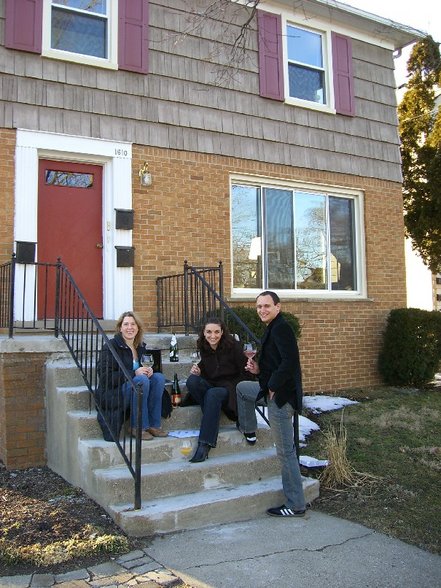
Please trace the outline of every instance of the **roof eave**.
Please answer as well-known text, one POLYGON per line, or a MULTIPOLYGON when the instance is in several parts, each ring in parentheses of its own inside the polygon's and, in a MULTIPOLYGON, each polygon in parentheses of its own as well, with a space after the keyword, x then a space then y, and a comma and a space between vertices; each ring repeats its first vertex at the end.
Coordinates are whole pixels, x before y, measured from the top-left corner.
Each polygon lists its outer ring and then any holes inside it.
MULTIPOLYGON (((311 16, 315 16, 330 21, 334 21, 373 37, 382 43, 386 40, 392 45, 395 50, 401 49, 426 37, 428 33, 415 29, 411 27, 348 5, 336 0, 303 0, 301 9, 303 13, 308 12, 311 16)), ((293 0, 278 0, 281 4, 293 7, 293 0)))

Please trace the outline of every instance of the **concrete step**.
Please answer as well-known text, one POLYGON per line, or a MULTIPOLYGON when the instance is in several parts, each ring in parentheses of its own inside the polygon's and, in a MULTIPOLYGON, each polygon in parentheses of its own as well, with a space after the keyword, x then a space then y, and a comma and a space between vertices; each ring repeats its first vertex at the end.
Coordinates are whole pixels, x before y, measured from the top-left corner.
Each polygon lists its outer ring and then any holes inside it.
POLYGON ((102 438, 102 432, 97 420, 96 411, 94 410, 90 411, 86 409, 84 410, 75 410, 67 412, 67 419, 68 425, 73 430, 75 430, 76 438, 77 440, 102 438))
MULTIPOLYGON (((268 508, 280 505, 284 500, 280 475, 237 485, 226 486, 219 488, 211 488, 197 492, 142 502, 141 509, 133 510, 133 502, 109 505, 107 510, 118 525, 130 536, 148 536, 173 532, 188 529, 195 529, 219 524, 249 520, 261 515, 268 508)), ((310 503, 319 496, 319 484, 317 480, 303 478, 303 485, 306 501, 310 503)))
MULTIPOLYGON (((170 362, 169 359, 168 347, 161 347, 161 343, 165 345, 166 341, 158 340, 155 335, 152 343, 149 339, 146 343, 148 348, 160 350, 162 359, 162 371, 167 380, 172 381, 176 372, 181 383, 185 381, 189 375, 191 364, 191 354, 195 348, 195 340, 185 336, 185 342, 188 347, 184 348, 180 354, 179 362, 170 362)), ((65 386, 77 386, 85 383, 77 366, 69 354, 67 353, 59 357, 50 361, 48 365, 51 369, 56 385, 65 386)), ((87 364, 90 378, 94 378, 94 364, 87 364)))
POLYGON ((47 384, 55 386, 66 387, 72 386, 74 387, 84 385, 84 381, 78 368, 68 352, 67 353, 62 356, 48 361, 46 365, 46 376, 47 384))
MULTIPOLYGON (((58 404, 65 412, 65 417, 71 421, 71 426, 77 427, 76 428, 79 439, 102 438, 101 430, 97 422, 97 414, 92 401, 91 410, 89 410, 89 394, 87 388, 63 388, 57 387, 58 400, 58 404), (78 408, 74 408, 73 403, 77 403, 78 408)), ((202 414, 199 406, 173 408, 171 417, 167 419, 162 419, 161 424, 165 431, 199 430, 202 414)), ((220 427, 236 431, 235 426, 225 415, 222 415, 220 421, 220 427)))
MULTIPOLYGON (((186 459, 147 464, 143 464, 141 468, 141 492, 144 500, 152 500, 159 497, 175 496, 200 491, 204 489, 239 485, 250 481, 275 475, 280 472, 280 467, 273 448, 256 450, 252 457, 248 451, 225 455, 216 454, 217 448, 210 451, 209 459, 201 463, 192 464, 186 459)), ((114 504, 126 501, 133 492, 133 478, 125 466, 116 467, 93 471, 93 482, 92 495, 101 505, 114 504)))
MULTIPOLYGON (((198 428, 191 428, 188 432, 194 432, 194 435, 178 438, 170 435, 164 438, 157 438, 147 441, 142 441, 142 451, 141 458, 143 464, 151 464, 166 461, 177 461, 181 463, 184 459, 181 453, 183 441, 190 441, 192 453, 196 450, 198 438, 198 428)), ((109 467, 123 465, 124 461, 116 445, 97 438, 79 438, 79 451, 87 458, 90 468, 94 470, 109 467)), ((217 447, 211 451, 210 455, 235 453, 248 447, 242 434, 238 432, 234 425, 228 425, 221 428, 219 432, 217 447)), ((272 447, 271 431, 267 428, 258 429, 258 443, 253 447, 259 449, 272 447)), ((182 429, 169 429, 170 433, 180 432, 182 429)))
POLYGON ((57 386, 56 388, 59 399, 62 401, 66 411, 77 410, 88 410, 90 406, 94 410, 94 402, 89 392, 88 388, 84 385, 80 385, 76 386, 57 386))

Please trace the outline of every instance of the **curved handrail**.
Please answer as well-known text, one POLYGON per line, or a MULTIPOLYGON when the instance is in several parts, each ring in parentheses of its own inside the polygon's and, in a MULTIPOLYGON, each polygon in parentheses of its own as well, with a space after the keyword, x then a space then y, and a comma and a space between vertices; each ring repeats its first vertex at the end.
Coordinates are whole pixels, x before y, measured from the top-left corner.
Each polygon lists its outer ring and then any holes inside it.
MULTIPOLYGON (((67 267, 58 259, 57 263, 36 262, 19 264, 20 270, 16 271, 17 260, 14 253, 11 261, 0 266, 0 327, 8 327, 10 339, 14 335, 14 324, 23 329, 29 328, 36 329, 41 324, 46 328, 53 330, 56 337, 61 336, 81 374, 84 382, 89 391, 89 411, 94 405, 109 432, 134 480, 135 487, 134 508, 138 510, 141 506, 141 389, 134 383, 131 375, 122 362, 67 267), (138 402, 138 422, 136 439, 124 434, 117 438, 107 417, 105 408, 94 402, 100 378, 99 358, 104 345, 108 347, 117 371, 121 372, 119 380, 129 384, 132 390, 131 403, 138 402), (21 315, 20 320, 15 320, 14 309, 21 315)), ((119 388, 116 395, 117 402, 123 403, 119 388)), ((124 414, 124 405, 117 407, 124 414)))

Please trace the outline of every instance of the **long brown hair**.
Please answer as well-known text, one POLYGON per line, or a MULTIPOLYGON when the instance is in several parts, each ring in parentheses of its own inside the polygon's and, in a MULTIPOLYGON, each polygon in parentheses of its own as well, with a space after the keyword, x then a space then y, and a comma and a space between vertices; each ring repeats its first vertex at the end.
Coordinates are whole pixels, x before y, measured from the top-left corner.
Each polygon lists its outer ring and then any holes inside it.
POLYGON ((205 328, 209 324, 214 324, 220 326, 222 331, 222 335, 219 341, 218 349, 221 349, 231 347, 234 343, 233 339, 226 324, 222 320, 217 317, 212 317, 207 319, 201 327, 198 338, 197 343, 197 347, 199 350, 210 351, 211 347, 207 341, 204 335, 205 328))
POLYGON ((137 315, 134 311, 126 311, 120 316, 116 324, 115 329, 115 334, 121 334, 121 327, 123 322, 126 317, 130 317, 134 319, 135 322, 138 327, 138 332, 134 339, 134 345, 136 349, 142 342, 144 329, 141 321, 137 315))

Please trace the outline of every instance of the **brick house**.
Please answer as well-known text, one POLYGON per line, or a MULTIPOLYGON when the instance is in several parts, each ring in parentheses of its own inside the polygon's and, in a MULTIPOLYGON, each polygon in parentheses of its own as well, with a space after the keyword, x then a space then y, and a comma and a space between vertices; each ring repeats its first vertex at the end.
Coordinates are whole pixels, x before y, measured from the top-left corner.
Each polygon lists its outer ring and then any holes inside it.
POLYGON ((1 185, 0 262, 8 261, 18 246, 30 246, 39 261, 54 261, 61 255, 99 317, 111 320, 130 307, 138 311, 150 331, 156 331, 156 277, 182 271, 184 258, 194 265, 213 265, 223 260, 226 298, 231 305, 252 305, 258 292, 267 287, 280 293, 284 309, 296 313, 302 324, 301 349, 306 393, 379 384, 376 362, 382 329, 390 309, 406 305, 401 175, 394 75, 393 52, 421 38, 423 33, 331 0, 261 1, 249 24, 243 51, 232 48, 251 12, 246 2, 218 2, 219 10, 203 13, 212 2, 175 0, 101 0, 94 2, 43 0, 0 0, 1 107, 0 112, 0 179, 1 185), (134 254, 131 268, 117 262, 121 250, 134 254), (146 162, 152 180, 149 186, 139 182, 146 162), (133 225, 118 225, 118 218, 133 211, 133 225))

